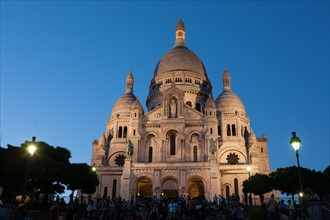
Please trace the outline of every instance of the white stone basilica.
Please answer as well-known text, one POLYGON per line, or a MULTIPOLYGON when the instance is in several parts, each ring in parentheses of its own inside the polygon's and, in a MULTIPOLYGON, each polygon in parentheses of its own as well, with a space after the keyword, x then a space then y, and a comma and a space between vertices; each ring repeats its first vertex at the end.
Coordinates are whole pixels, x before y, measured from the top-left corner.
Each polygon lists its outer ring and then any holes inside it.
POLYGON ((247 165, 251 166, 251 174, 256 173, 268 174, 270 170, 267 145, 267 135, 257 138, 252 131, 249 118, 246 114, 246 110, 239 96, 234 93, 230 85, 231 77, 226 68, 222 74, 223 90, 214 101, 212 93, 212 86, 203 63, 196 54, 187 47, 185 39, 185 28, 181 19, 177 22, 175 46, 162 57, 157 65, 149 86, 149 92, 146 103, 148 110, 145 114, 143 107, 133 91, 134 78, 131 71, 127 76, 125 93, 119 98, 113 107, 110 118, 106 122, 106 132, 102 134, 98 140, 93 140, 91 165, 95 165, 100 183, 94 196, 119 197, 128 200, 137 196, 150 197, 164 195, 172 197, 182 194, 192 196, 205 195, 206 199, 210 199, 216 194, 226 196, 233 194, 242 195, 242 184, 249 176, 247 165))

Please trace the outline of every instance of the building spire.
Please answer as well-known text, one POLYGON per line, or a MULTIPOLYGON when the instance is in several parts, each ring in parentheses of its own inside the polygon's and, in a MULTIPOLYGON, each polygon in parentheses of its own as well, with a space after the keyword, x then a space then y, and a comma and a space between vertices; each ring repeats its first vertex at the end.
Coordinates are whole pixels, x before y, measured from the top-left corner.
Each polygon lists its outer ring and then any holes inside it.
POLYGON ((223 86, 224 90, 231 90, 230 81, 230 75, 227 69, 227 66, 225 66, 222 78, 223 82, 223 86))
POLYGON ((133 93, 133 89, 134 79, 132 72, 132 68, 131 68, 129 73, 126 79, 126 89, 125 94, 132 93, 133 93))
POLYGON ((186 47, 185 34, 185 27, 181 17, 180 15, 180 18, 178 22, 177 21, 176 30, 176 36, 175 47, 182 46, 186 47))

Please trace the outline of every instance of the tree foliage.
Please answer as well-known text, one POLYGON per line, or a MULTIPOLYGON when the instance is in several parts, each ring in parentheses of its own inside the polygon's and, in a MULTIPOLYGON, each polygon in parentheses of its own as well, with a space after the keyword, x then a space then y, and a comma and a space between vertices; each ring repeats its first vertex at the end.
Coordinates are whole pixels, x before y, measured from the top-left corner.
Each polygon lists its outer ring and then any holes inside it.
POLYGON ((73 191, 73 192, 78 189, 80 189, 83 193, 92 194, 96 191, 95 187, 99 184, 96 174, 92 171, 90 166, 85 163, 81 163, 79 164, 71 164, 68 166, 68 170, 70 174, 70 176, 67 180, 67 185, 68 189, 73 191))
MULTIPOLYGON (((292 195, 296 194, 300 191, 300 187, 298 171, 298 167, 294 166, 290 166, 292 167, 280 168, 273 172, 268 175, 261 174, 257 174, 251 177, 250 179, 243 182, 243 190, 244 194, 253 193, 257 195, 261 195, 270 191, 273 189, 278 190, 282 193, 288 195, 292 195)), ((308 192, 312 191, 321 196, 330 194, 330 188, 328 187, 330 184, 330 165, 323 172, 312 170, 306 168, 300 167, 302 186, 304 192, 308 192)))
POLYGON ((257 173, 249 178, 249 180, 244 181, 243 184, 243 193, 248 194, 248 193, 252 193, 256 195, 259 195, 261 203, 263 203, 263 194, 264 194, 273 190, 273 187, 271 178, 267 175, 263 174, 259 174, 257 173))
POLYGON ((20 147, 16 147, 9 144, 7 148, 0 147, 0 184, 3 188, 3 197, 13 198, 22 193, 25 180, 28 168, 29 168, 26 191, 27 194, 43 193, 44 194, 62 194, 66 188, 73 190, 82 189, 89 192, 95 192, 95 187, 99 184, 96 175, 86 163, 82 164, 71 164, 70 161, 71 155, 70 151, 62 147, 54 147, 44 142, 35 142, 37 149, 33 156, 28 153, 27 148, 32 142, 26 141, 20 147))
POLYGON ((292 195, 298 193, 299 191, 299 181, 297 167, 293 166, 294 167, 280 168, 270 174, 270 176, 273 181, 274 190, 275 189, 281 191, 281 193, 288 195, 292 195))

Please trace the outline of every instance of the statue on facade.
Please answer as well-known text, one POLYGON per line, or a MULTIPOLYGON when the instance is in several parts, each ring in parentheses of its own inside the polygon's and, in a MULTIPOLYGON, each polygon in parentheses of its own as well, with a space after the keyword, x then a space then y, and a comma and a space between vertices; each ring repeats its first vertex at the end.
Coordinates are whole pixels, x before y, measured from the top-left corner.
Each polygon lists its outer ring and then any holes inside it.
POLYGON ((177 107, 176 104, 175 99, 172 99, 170 105, 170 115, 172 118, 176 117, 176 111, 177 107))
POLYGON ((133 152, 133 145, 131 141, 129 140, 127 140, 127 155, 131 158, 132 158, 133 152))
POLYGON ((112 128, 109 132, 109 134, 106 140, 105 146, 102 146, 102 147, 105 152, 105 154, 103 158, 103 164, 104 166, 109 165, 109 154, 111 141, 113 138, 113 130, 112 128))
POLYGON ((210 140, 210 152, 213 157, 214 157, 216 150, 216 143, 214 139, 212 137, 210 140))

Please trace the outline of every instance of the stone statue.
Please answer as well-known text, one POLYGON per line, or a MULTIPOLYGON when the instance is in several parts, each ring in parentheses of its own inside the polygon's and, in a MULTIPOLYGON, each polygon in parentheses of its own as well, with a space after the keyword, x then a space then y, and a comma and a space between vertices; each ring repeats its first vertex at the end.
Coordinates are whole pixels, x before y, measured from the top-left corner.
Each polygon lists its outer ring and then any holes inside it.
POLYGON ((174 99, 172 99, 170 105, 170 113, 172 118, 176 117, 176 107, 177 109, 176 103, 174 99))
POLYGON ((216 151, 216 144, 214 139, 212 137, 210 140, 210 151, 212 156, 214 156, 214 155, 216 151))
POLYGON ((110 148, 111 141, 113 138, 113 129, 111 129, 110 131, 109 129, 109 134, 106 140, 106 147, 110 148))
POLYGON ((131 141, 129 140, 127 140, 127 155, 131 158, 132 158, 133 152, 133 145, 131 141))
POLYGON ((112 128, 109 132, 109 134, 106 140, 105 146, 102 146, 102 147, 105 152, 105 154, 103 158, 103 165, 105 165, 105 166, 109 164, 109 153, 111 141, 113 138, 113 130, 112 128))

